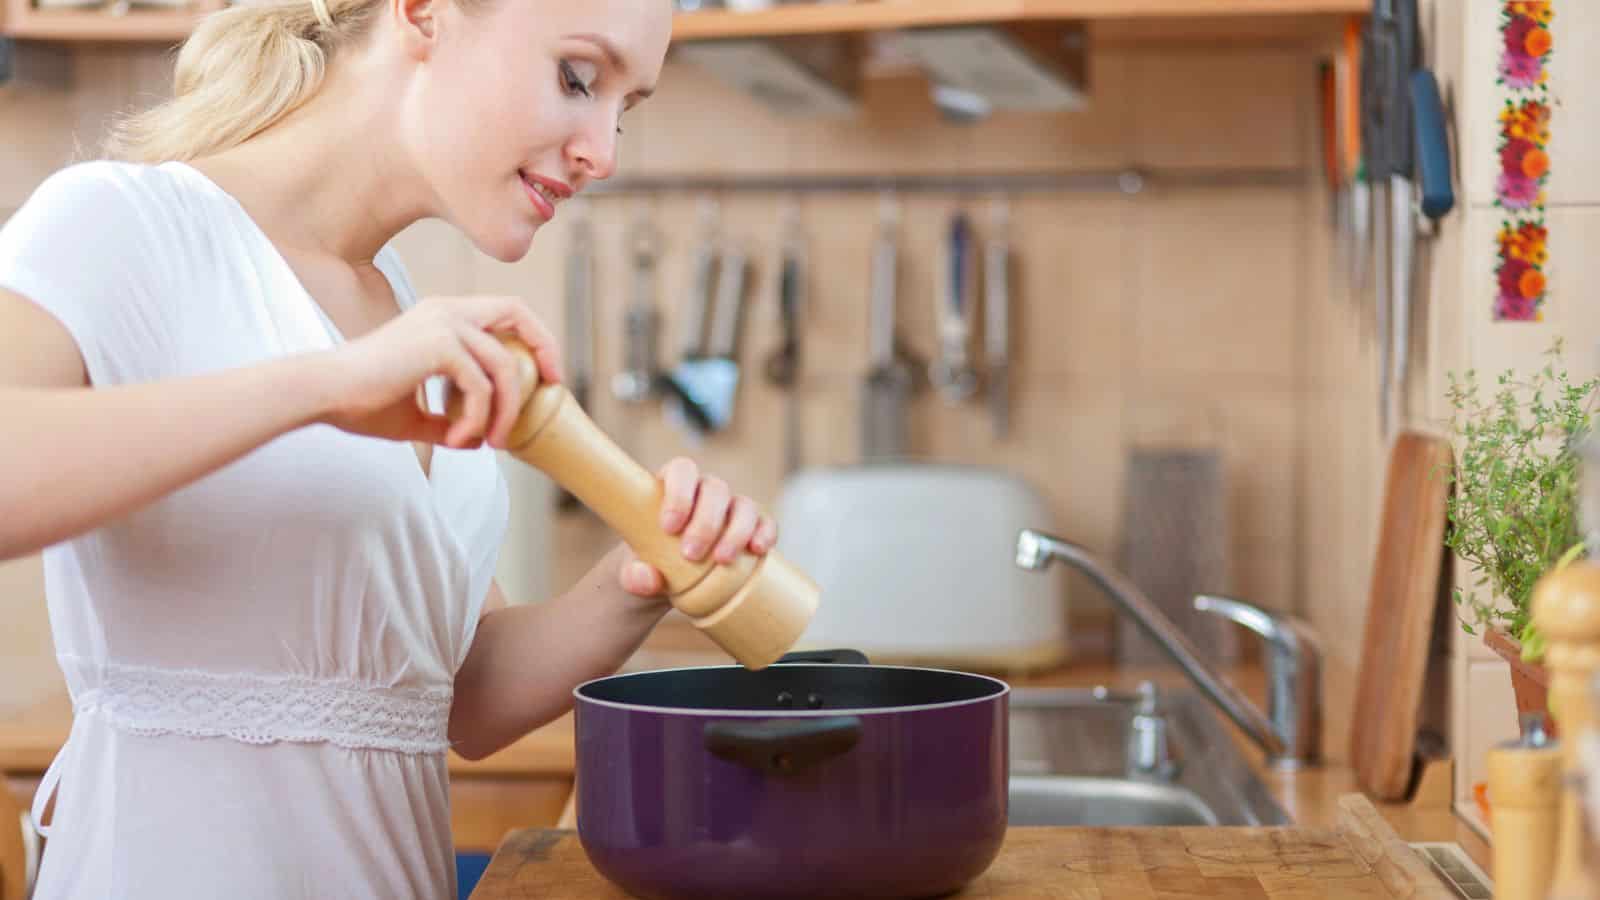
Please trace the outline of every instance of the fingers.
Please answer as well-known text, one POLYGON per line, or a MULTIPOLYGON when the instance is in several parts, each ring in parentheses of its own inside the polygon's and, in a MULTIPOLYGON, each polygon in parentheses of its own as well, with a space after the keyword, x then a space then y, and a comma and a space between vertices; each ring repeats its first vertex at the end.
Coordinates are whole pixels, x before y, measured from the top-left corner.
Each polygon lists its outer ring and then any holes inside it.
POLYGON ((621 568, 619 578, 622 587, 630 593, 643 598, 660 596, 666 589, 665 579, 655 568, 635 558, 631 558, 631 553, 630 558, 621 568))
POLYGON ((732 564, 751 542, 758 525, 762 517, 755 502, 748 497, 740 496, 732 500, 728 517, 727 526, 718 540, 713 551, 713 556, 716 561, 723 564, 732 564))
POLYGON ((749 543, 750 550, 759 555, 766 553, 776 546, 778 537, 777 523, 770 517, 763 515, 749 543))
POLYGON ((731 490, 725 481, 714 477, 708 477, 701 480, 691 519, 683 531, 682 554, 691 561, 699 561, 705 558, 724 529, 732 499, 731 490))
POLYGON ((493 385, 476 358, 468 351, 459 334, 447 332, 439 369, 450 378, 462 399, 462 413, 447 431, 445 443, 449 446, 459 449, 467 446, 484 432, 492 405, 493 385))
POLYGON ((514 297, 474 297, 471 318, 477 327, 494 332, 511 332, 532 351, 541 382, 558 384, 561 380, 562 354, 554 335, 523 301, 514 297))
POLYGON ((697 464, 685 457, 678 457, 671 460, 658 471, 658 477, 663 483, 663 496, 660 514, 660 526, 669 534, 678 534, 687 524, 694 508, 699 486, 699 474, 697 464))
POLYGON ((504 345, 484 331, 463 324, 458 331, 460 338, 479 365, 489 377, 492 387, 492 409, 485 439, 494 447, 503 449, 521 411, 522 387, 518 364, 514 356, 504 345))
POLYGON ((694 460, 680 456, 669 461, 656 474, 663 484, 660 525, 669 534, 682 534, 681 553, 692 562, 709 557, 720 564, 732 564, 745 550, 763 555, 777 543, 777 526, 769 517, 764 516, 755 500, 742 495, 734 496, 726 481, 713 476, 702 477, 694 460))
POLYGON ((560 383, 562 376, 562 356, 560 348, 553 334, 524 304, 516 301, 513 305, 513 324, 516 333, 533 352, 541 383, 560 383))

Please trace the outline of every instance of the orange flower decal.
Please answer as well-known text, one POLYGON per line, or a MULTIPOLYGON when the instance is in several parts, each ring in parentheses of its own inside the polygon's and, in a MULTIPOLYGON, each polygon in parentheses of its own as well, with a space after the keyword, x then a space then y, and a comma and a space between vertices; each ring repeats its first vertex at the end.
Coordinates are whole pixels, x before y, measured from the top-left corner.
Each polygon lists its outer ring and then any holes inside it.
POLYGON ((1531 30, 1525 39, 1524 45, 1527 52, 1530 56, 1541 57, 1552 49, 1552 38, 1548 29, 1541 27, 1531 30))
POLYGON ((1544 274, 1537 269, 1529 269, 1520 276, 1518 285, 1521 296, 1525 299, 1532 300, 1541 296, 1545 292, 1546 280, 1544 274))
POLYGON ((1521 167, 1523 174, 1529 178, 1536 179, 1543 177, 1549 170, 1549 156, 1544 150, 1535 149, 1530 151, 1523 157, 1521 167))

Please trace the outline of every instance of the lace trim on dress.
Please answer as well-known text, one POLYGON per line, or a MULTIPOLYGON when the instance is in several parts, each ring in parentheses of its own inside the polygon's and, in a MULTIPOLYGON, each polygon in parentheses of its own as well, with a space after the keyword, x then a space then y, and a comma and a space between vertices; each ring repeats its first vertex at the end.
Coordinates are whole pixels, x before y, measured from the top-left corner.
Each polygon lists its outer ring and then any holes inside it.
POLYGON ((351 749, 379 749, 413 753, 439 753, 448 749, 447 729, 452 692, 450 687, 399 688, 375 685, 352 680, 283 675, 226 674, 119 664, 98 665, 99 685, 83 694, 75 706, 76 712, 96 711, 122 730, 145 735, 176 734, 201 737, 225 737, 258 745, 280 741, 328 742, 351 749))

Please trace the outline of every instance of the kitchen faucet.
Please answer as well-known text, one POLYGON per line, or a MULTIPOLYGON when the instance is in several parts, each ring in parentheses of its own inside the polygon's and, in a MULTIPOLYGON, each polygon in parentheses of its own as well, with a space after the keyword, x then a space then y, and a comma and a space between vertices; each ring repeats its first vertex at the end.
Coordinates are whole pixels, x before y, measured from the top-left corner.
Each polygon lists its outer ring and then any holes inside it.
POLYGON ((1090 577, 1142 631, 1171 657, 1203 693, 1263 750, 1270 766, 1287 770, 1314 765, 1319 761, 1320 727, 1320 648, 1310 627, 1294 618, 1277 615, 1238 599, 1205 594, 1195 596, 1195 609, 1219 615, 1258 633, 1268 643, 1268 716, 1264 714, 1234 686, 1221 678, 1201 659, 1191 641, 1133 584, 1104 564, 1082 546, 1026 528, 1017 537, 1015 562, 1024 569, 1041 571, 1057 560, 1070 564, 1090 577))

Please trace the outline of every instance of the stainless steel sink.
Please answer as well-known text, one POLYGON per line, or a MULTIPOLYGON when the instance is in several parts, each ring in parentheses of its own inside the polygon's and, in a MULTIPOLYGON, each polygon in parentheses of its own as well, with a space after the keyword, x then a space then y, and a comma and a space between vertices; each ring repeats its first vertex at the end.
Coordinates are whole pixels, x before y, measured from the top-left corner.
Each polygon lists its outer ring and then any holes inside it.
POLYGON ((1280 825, 1290 821, 1215 713, 1215 709, 1194 691, 1145 688, 1145 693, 1073 688, 1019 688, 1012 691, 1010 705, 1010 823, 1015 825, 1116 826, 1205 825, 1280 825))
POLYGON ((1199 796, 1189 789, 1160 783, 1119 778, 1013 775, 1011 779, 1009 823, 1013 825, 1075 825, 1111 827, 1173 826, 1177 825, 1202 826, 1221 824, 1217 815, 1199 796))

